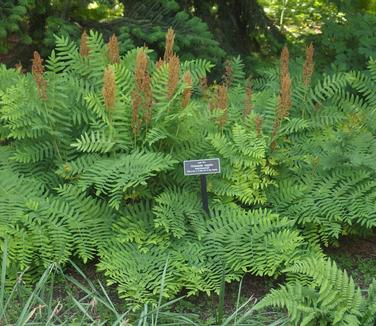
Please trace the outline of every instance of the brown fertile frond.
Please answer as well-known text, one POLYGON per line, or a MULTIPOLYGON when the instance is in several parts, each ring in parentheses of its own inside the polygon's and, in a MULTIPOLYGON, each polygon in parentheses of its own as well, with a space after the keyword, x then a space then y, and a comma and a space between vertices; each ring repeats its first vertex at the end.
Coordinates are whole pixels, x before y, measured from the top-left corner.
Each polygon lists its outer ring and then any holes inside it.
POLYGON ((40 55, 37 51, 34 51, 32 62, 32 72, 33 76, 36 76, 43 75, 44 71, 43 62, 43 60, 40 55))
POLYGON ((230 87, 233 81, 233 68, 230 61, 227 60, 225 63, 225 72, 223 78, 224 85, 227 87, 230 87))
POLYGON ((253 108, 252 101, 252 86, 250 80, 247 80, 246 84, 245 93, 244 103, 243 118, 246 119, 251 112, 253 108))
POLYGON ((288 111, 291 106, 291 81, 289 71, 289 53, 287 47, 284 47, 281 54, 280 65, 280 100, 278 110, 278 116, 282 118, 287 117, 288 111))
POLYGON ((88 36, 86 32, 87 31, 84 31, 81 36, 80 43, 80 54, 83 58, 84 57, 88 56, 90 51, 88 45, 88 36))
POLYGON ((111 63, 114 64, 120 63, 120 58, 118 40, 114 33, 110 38, 110 39, 107 45, 108 49, 108 57, 111 63))
POLYGON ((290 109, 292 105, 291 94, 291 88, 292 84, 289 72, 289 54, 286 46, 282 51, 281 55, 280 64, 280 93, 276 115, 274 124, 272 132, 272 138, 273 140, 271 144, 271 149, 274 150, 276 146, 276 141, 275 137, 276 137, 281 126, 283 119, 287 117, 290 109))
POLYGON ((163 66, 164 62, 165 61, 161 58, 160 57, 156 63, 156 68, 157 70, 161 68, 163 66))
POLYGON ((191 73, 188 71, 186 71, 183 76, 183 79, 185 86, 183 93, 182 106, 184 108, 189 104, 192 93, 192 80, 191 73))
POLYGON ((144 51, 140 50, 137 55, 136 59, 135 78, 136 85, 139 90, 144 90, 145 78, 146 73, 147 75, 148 58, 144 51))
POLYGON ((223 111, 222 115, 218 120, 219 125, 222 129, 226 123, 228 119, 228 90, 227 86, 223 85, 219 85, 218 87, 217 94, 217 99, 216 108, 217 108, 223 111))
POLYGON ((274 139, 271 145, 272 150, 274 150, 276 146, 276 142, 274 138, 276 137, 281 126, 283 119, 287 117, 292 104, 291 97, 291 80, 289 74, 283 76, 280 93, 278 104, 277 112, 272 132, 272 139, 274 139))
POLYGON ((312 43, 306 48, 306 56, 303 68, 303 82, 306 87, 310 85, 311 81, 311 78, 314 71, 314 63, 313 59, 314 53, 314 47, 312 43))
POLYGON ((254 122, 255 122, 256 135, 259 136, 261 135, 262 130, 262 126, 263 120, 262 116, 258 115, 255 118, 254 122))
POLYGON ((111 112, 113 111, 115 106, 116 100, 116 87, 115 74, 112 68, 113 67, 106 67, 104 71, 103 80, 103 84, 102 93, 104 100, 106 109, 111 112))
POLYGON ((44 71, 43 60, 40 55, 37 51, 34 51, 34 53, 32 61, 32 74, 37 86, 39 96, 43 99, 47 100, 47 82, 44 77, 44 71))
POLYGON ((166 39, 164 57, 164 61, 169 62, 171 58, 174 54, 173 50, 175 35, 175 33, 172 27, 170 27, 167 32, 166 35, 166 39))
POLYGON ((228 105, 228 88, 224 85, 219 85, 218 88, 218 101, 217 106, 218 108, 223 110, 227 109, 228 105))
POLYGON ((136 85, 135 94, 132 93, 133 107, 133 117, 136 128, 133 131, 135 136, 139 133, 141 126, 141 122, 138 121, 138 113, 139 107, 142 107, 143 119, 146 125, 150 124, 152 117, 152 108, 153 100, 151 84, 150 76, 147 69, 148 67, 148 58, 146 54, 143 50, 140 50, 137 55, 136 60, 135 79, 136 85))
POLYGON ((281 124, 279 120, 277 119, 276 119, 273 127, 272 134, 272 142, 270 146, 270 147, 273 152, 276 148, 277 143, 275 138, 277 134, 281 124))
POLYGON ((282 76, 289 74, 289 52, 287 47, 285 46, 282 51, 281 53, 280 60, 280 78, 282 81, 282 76))
POLYGON ((278 111, 278 114, 281 120, 288 116, 289 111, 292 105, 291 96, 291 79, 288 73, 287 75, 283 76, 282 80, 281 89, 280 99, 278 111))
POLYGON ((179 82, 180 66, 180 62, 179 58, 175 55, 174 55, 170 58, 169 63, 168 84, 168 97, 170 100, 173 96, 176 90, 177 86, 179 82))

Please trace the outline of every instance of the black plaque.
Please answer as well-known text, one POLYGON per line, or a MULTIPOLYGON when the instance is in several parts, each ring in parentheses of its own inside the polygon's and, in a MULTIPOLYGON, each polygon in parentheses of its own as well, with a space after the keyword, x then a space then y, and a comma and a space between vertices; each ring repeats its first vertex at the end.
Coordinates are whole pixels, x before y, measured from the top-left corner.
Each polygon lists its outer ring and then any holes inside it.
POLYGON ((184 175, 188 176, 193 175, 199 175, 216 174, 221 172, 220 162, 219 158, 215 158, 211 159, 207 159, 193 160, 184 161, 184 175))

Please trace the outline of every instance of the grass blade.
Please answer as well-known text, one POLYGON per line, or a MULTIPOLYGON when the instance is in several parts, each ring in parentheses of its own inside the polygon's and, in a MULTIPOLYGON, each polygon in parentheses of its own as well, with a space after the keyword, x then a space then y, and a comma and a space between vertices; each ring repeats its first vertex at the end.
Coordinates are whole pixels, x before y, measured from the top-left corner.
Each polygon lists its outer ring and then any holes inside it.
POLYGON ((237 297, 235 313, 234 320, 234 326, 236 326, 237 318, 237 313, 238 315, 240 301, 242 285, 243 281, 243 278, 242 278, 239 284, 238 292, 237 297))
POLYGON ((23 308, 19 318, 16 324, 17 326, 21 326, 25 325, 30 318, 30 314, 29 310, 37 298, 39 293, 42 289, 46 283, 49 277, 55 266, 54 264, 51 264, 45 271, 37 283, 34 290, 33 290, 23 308))
POLYGON ((166 276, 168 265, 168 263, 169 257, 167 257, 163 272, 161 281, 161 285, 159 298, 156 312, 155 319, 155 324, 153 325, 157 326, 159 314, 160 308, 161 310, 161 306, 163 295, 163 293, 165 285, 166 276))
POLYGON ((79 301, 72 296, 71 297, 73 301, 79 309, 81 311, 82 311, 87 318, 91 320, 90 321, 94 322, 95 320, 89 315, 87 311, 79 301))
POLYGON ((0 297, 0 320, 2 320, 3 319, 3 315, 5 315, 5 291, 6 271, 6 266, 8 246, 8 237, 5 237, 3 244, 2 266, 1 271, 1 278, 0 297))
POLYGON ((98 281, 100 287, 107 300, 108 303, 111 308, 111 309, 115 314, 117 318, 119 316, 119 314, 116 309, 113 303, 104 287, 100 281, 98 281))

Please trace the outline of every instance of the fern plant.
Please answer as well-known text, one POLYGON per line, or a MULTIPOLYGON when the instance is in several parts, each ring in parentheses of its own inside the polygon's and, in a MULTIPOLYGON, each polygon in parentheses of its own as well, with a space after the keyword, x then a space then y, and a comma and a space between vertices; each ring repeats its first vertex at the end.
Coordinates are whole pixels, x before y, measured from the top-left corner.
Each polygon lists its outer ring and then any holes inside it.
MULTIPOLYGON (((355 73, 328 76, 317 82, 312 74, 312 61, 307 60, 302 76, 288 71, 288 51, 283 51, 280 78, 271 76, 251 83, 244 79, 241 60, 236 58, 229 62, 222 84, 206 87, 204 81, 213 64, 203 59, 182 62, 174 52, 174 31, 169 29, 164 57, 156 62, 150 59, 151 51, 146 48, 135 48, 120 56, 118 40, 113 36, 107 44, 97 31, 82 34, 80 47, 65 37, 56 37, 56 49, 44 63, 39 54, 34 52, 32 73, 24 74, 1 67, 0 80, 6 79, 0 90, 0 170, 2 190, 0 201, 0 239, 10 238, 9 270, 33 268, 40 270, 51 262, 65 263, 74 254, 85 262, 97 256, 99 270, 103 271, 109 283, 116 283, 121 296, 138 308, 147 303, 155 304, 162 277, 166 280, 165 296, 171 297, 185 288, 190 295, 201 291, 218 292, 224 281, 239 280, 246 271, 258 275, 276 276, 313 256, 319 263, 324 256, 318 244, 337 238, 353 225, 369 228, 374 227, 373 188, 373 123, 374 94, 368 89, 375 81, 376 73, 372 61, 369 76, 355 73), (203 212, 198 196, 199 184, 197 177, 184 177, 181 161, 209 157, 220 157, 223 169, 222 174, 208 177, 211 217, 203 212), (342 166, 333 163, 339 152, 342 166)), ((304 281, 304 271, 297 271, 304 281)))
MULTIPOLYGON (((372 181, 375 175, 374 162, 374 152, 375 140, 373 127, 375 104, 373 89, 375 82, 375 61, 370 61, 368 73, 343 73, 326 77, 320 81, 315 81, 314 77, 307 76, 307 68, 302 71, 293 65, 288 76, 289 67, 285 65, 285 80, 290 79, 291 86, 281 90, 288 101, 282 103, 283 95, 272 104, 263 109, 264 133, 269 135, 270 151, 269 155, 277 162, 279 175, 276 187, 272 186, 267 189, 268 199, 275 211, 296 221, 299 226, 304 228, 306 234, 312 241, 320 241, 326 245, 338 239, 341 235, 351 233, 364 233, 375 226, 373 198, 375 195, 372 181), (283 116, 283 106, 287 103, 287 115, 283 116)), ((273 80, 268 80, 269 88, 261 90, 261 94, 270 94, 271 90, 279 85, 273 80)))
POLYGON ((110 235, 110 225, 113 215, 110 209, 94 199, 84 196, 75 187, 66 185, 59 188, 55 194, 48 190, 42 182, 34 178, 23 176, 11 170, 1 169, 1 197, 0 201, 1 211, 0 216, 1 242, 8 237, 9 253, 8 259, 13 271, 17 269, 24 270, 28 268, 36 269, 45 267, 52 262, 64 264, 72 255, 76 255, 86 262, 96 256, 98 249, 110 235))
POLYGON ((282 308, 287 308, 291 322, 295 325, 374 325, 376 317, 374 291, 375 279, 369 288, 367 297, 362 296, 361 291, 354 283, 353 279, 348 275, 346 271, 342 271, 337 267, 335 263, 329 260, 320 260, 310 259, 301 261, 286 269, 285 272, 289 273, 302 275, 308 278, 307 284, 303 284, 299 281, 291 282, 286 285, 282 285, 279 289, 271 290, 272 291, 257 304, 257 310, 270 306, 282 308))
POLYGON ((319 247, 305 242, 299 231, 291 228, 292 222, 266 210, 247 211, 233 205, 219 207, 213 211, 210 218, 204 216, 203 212, 192 212, 191 202, 175 204, 179 194, 169 192, 157 199, 155 206, 148 202, 138 204, 124 211, 121 218, 114 226, 116 236, 100 252, 99 270, 104 271, 111 281, 117 283, 122 297, 133 302, 137 308, 146 298, 148 303, 155 303, 159 287, 157 280, 161 277, 166 261, 168 261, 166 278, 168 279, 165 295, 170 297, 185 288, 191 296, 199 291, 218 292, 221 286, 223 274, 226 281, 239 280, 245 272, 251 272, 257 275, 277 276, 283 269, 297 261, 310 257, 323 257, 319 247), (169 211, 165 207, 167 202, 180 210, 175 216, 180 220, 169 222, 169 229, 160 220, 162 210, 169 211), (189 213, 201 215, 201 220, 197 219, 190 225, 189 213), (187 225, 184 225, 181 221, 185 214, 187 225), (171 237, 170 232, 176 237, 171 237))
POLYGON ((170 297, 185 287, 191 294, 201 291, 211 292, 219 289, 224 271, 227 282, 239 278, 247 270, 262 275, 276 275, 289 262, 311 250, 318 254, 317 250, 305 245, 298 231, 281 229, 291 224, 267 211, 249 212, 239 208, 238 203, 249 207, 266 203, 265 188, 272 184, 275 173, 273 164, 266 159, 267 142, 260 132, 255 129, 254 114, 239 121, 243 114, 238 105, 239 97, 246 98, 241 59, 233 59, 231 84, 209 89, 204 100, 200 96, 200 83, 213 65, 204 59, 181 62, 174 52, 174 32, 169 29, 164 58, 156 62, 150 60, 151 51, 145 48, 133 49, 123 56, 119 56, 119 44, 114 36, 107 44, 97 32, 84 33, 79 47, 65 37, 56 37, 56 49, 44 63, 38 53, 34 53, 32 73, 23 75, 13 70, 2 69, 2 79, 11 76, 2 86, 0 115, 2 136, 5 142, 1 149, 2 160, 0 172, 7 175, 1 218, 1 238, 11 237, 9 264, 24 269, 56 262, 63 264, 73 255, 77 255, 85 262, 99 254, 98 268, 106 274, 109 282, 117 282, 122 297, 140 304, 154 301, 167 258, 169 262, 165 295, 170 297), (182 160, 201 158, 214 155, 222 158, 224 169, 222 176, 209 178, 209 186, 211 206, 225 200, 230 207, 216 210, 210 220, 203 211, 198 196, 199 188, 198 179, 183 177, 182 160), (252 232, 251 225, 258 225, 258 219, 271 221, 261 225, 254 240, 248 238, 245 232, 242 241, 235 241, 236 233, 243 229, 252 232), (224 240, 235 252, 243 246, 249 247, 236 263, 226 245, 221 250, 211 245, 224 240), (266 238, 281 255, 276 255, 274 249, 264 256, 267 247, 266 238), (264 258, 275 256, 279 259, 272 263, 264 258), (36 188, 34 192, 27 192, 27 188, 36 188))
POLYGON ((210 185, 215 193, 222 198, 234 198, 243 204, 250 205, 265 204, 267 200, 266 198, 265 189, 269 186, 274 183, 273 179, 277 174, 273 166, 273 162, 269 161, 266 155, 267 144, 264 138, 257 135, 254 124, 251 116, 246 125, 234 124, 231 131, 228 134, 219 132, 210 134, 208 138, 214 149, 213 154, 222 158, 223 169, 219 178, 212 178, 210 185))

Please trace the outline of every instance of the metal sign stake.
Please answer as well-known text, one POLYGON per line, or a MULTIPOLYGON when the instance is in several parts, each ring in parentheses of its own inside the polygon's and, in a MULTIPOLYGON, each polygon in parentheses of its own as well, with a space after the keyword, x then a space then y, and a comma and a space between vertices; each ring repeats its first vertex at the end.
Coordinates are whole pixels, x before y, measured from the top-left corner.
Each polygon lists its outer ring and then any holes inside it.
POLYGON ((207 215, 210 216, 209 206, 208 201, 207 182, 206 177, 207 174, 216 174, 221 173, 221 169, 220 162, 219 158, 214 158, 210 159, 188 160, 183 162, 184 168, 184 176, 200 175, 201 187, 202 206, 207 215))

